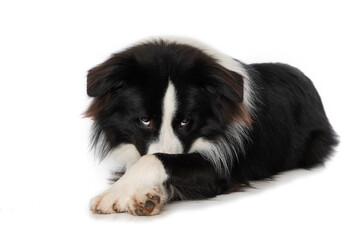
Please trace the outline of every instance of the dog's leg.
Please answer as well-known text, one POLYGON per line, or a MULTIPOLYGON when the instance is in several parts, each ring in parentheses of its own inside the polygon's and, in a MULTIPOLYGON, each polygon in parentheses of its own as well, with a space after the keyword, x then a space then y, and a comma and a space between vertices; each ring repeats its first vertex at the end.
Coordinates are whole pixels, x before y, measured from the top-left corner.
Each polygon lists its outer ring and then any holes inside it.
POLYGON ((135 145, 131 144, 121 144, 109 153, 111 159, 122 168, 124 169, 128 169, 140 159, 140 154, 136 148, 135 145))
POLYGON ((199 199, 212 197, 222 192, 223 181, 216 172, 211 163, 203 159, 202 155, 195 153, 190 154, 162 154, 146 155, 142 157, 131 167, 128 170, 123 177, 115 182, 107 191, 91 200, 90 209, 96 213, 105 213, 128 212, 134 215, 154 215, 159 213, 162 205, 169 199, 199 199))
POLYGON ((92 199, 90 205, 90 209, 96 213, 103 213, 128 212, 135 215, 154 215, 159 213, 161 205, 163 205, 167 198, 163 183, 166 181, 167 177, 164 167, 160 160, 155 155, 146 155, 142 157, 133 165, 127 170, 123 177, 116 182, 106 191, 102 194, 92 199))
POLYGON ((204 159, 204 157, 198 153, 182 154, 177 154, 173 155, 169 154, 158 153, 154 155, 162 162, 168 176, 165 185, 169 199, 179 200, 190 199, 203 199, 213 197, 224 192, 229 185, 230 181, 229 182, 230 177, 226 176, 215 170, 214 165, 209 161, 204 159))

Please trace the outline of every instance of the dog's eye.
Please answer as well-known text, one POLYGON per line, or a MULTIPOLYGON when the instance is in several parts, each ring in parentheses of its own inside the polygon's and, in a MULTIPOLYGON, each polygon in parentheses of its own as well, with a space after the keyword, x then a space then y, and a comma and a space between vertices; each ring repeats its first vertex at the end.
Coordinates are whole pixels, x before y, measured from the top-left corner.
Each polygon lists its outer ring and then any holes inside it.
POLYGON ((189 123, 189 120, 185 119, 181 121, 180 124, 180 128, 184 127, 185 126, 189 123))
POLYGON ((139 117, 140 122, 145 126, 149 127, 151 123, 151 120, 150 119, 145 117, 141 117, 140 119, 139 117))

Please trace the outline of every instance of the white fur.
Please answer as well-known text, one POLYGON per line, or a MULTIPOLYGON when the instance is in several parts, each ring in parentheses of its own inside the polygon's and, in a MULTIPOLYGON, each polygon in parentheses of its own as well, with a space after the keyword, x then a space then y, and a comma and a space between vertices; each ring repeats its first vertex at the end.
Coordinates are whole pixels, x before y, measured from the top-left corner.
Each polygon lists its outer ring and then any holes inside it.
POLYGON ((174 133, 172 125, 172 122, 177 109, 177 105, 175 87, 170 80, 164 97, 163 104, 163 113, 162 122, 160 130, 159 137, 155 142, 151 143, 148 149, 148 154, 156 153, 159 152, 163 153, 176 154, 183 153, 183 148, 181 143, 177 136, 174 133))
POLYGON ((120 168, 124 169, 128 169, 130 167, 139 160, 141 156, 137 149, 136 149, 135 145, 131 144, 121 144, 116 148, 109 153, 109 158, 115 163, 120 166, 120 168))
POLYGON ((231 170, 232 164, 233 161, 238 158, 237 152, 245 153, 244 145, 244 141, 247 141, 248 137, 248 128, 245 126, 237 124, 233 124, 225 129, 225 137, 221 137, 213 141, 208 140, 203 138, 199 138, 194 141, 190 148, 189 153, 196 152, 200 153, 207 159, 213 163, 217 171, 221 172, 225 174, 229 174, 231 170))
POLYGON ((168 177, 166 173, 163 165, 157 157, 153 155, 146 155, 142 157, 133 165, 127 170, 123 177, 116 182, 106 191, 102 194, 92 199, 90 205, 90 209, 95 212, 104 213, 113 213, 118 212, 131 211, 134 206, 134 203, 139 202, 146 197, 146 194, 159 195, 162 203, 166 200, 166 194, 163 188, 163 184, 168 177))

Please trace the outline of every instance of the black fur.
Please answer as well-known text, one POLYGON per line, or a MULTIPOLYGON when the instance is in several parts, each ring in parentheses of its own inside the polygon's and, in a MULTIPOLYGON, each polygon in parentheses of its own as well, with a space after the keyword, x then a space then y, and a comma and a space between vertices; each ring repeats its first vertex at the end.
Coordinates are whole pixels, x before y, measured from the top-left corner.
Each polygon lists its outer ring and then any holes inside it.
POLYGON ((256 93, 258 100, 256 116, 251 133, 251 141, 246 144, 246 156, 238 160, 233 170, 233 181, 237 182, 267 178, 279 172, 296 168, 310 168, 322 163, 331 152, 333 146, 337 145, 337 140, 325 114, 321 100, 310 79, 297 69, 285 64, 254 64, 249 66, 257 76, 253 78, 258 88, 256 93))
POLYGON ((187 44, 169 43, 165 41, 155 41, 135 46, 115 55, 110 59, 88 72, 88 95, 95 98, 85 115, 94 119, 93 138, 94 146, 99 146, 99 151, 103 156, 122 143, 130 143, 135 145, 141 155, 146 154, 149 143, 158 137, 161 124, 162 109, 161 104, 170 78, 176 88, 179 105, 173 124, 173 129, 183 146, 184 154, 171 154, 159 153, 155 154, 162 162, 169 177, 165 184, 173 199, 197 199, 211 197, 224 192, 235 186, 246 184, 250 181, 268 178, 280 172, 296 168, 310 168, 322 163, 329 156, 337 142, 336 136, 327 118, 320 98, 310 79, 297 69, 285 64, 255 64, 247 65, 240 63, 246 71, 253 87, 253 109, 246 109, 243 104, 244 94, 244 76, 221 65, 216 59, 200 50, 187 44), (223 171, 200 152, 188 153, 192 143, 200 137, 215 142, 222 138, 231 148, 231 156, 227 160, 230 172, 223 171), (238 143, 228 136, 225 130, 235 122, 245 127, 240 133, 242 142, 238 143), (138 122, 141 117, 152 118, 152 125, 146 129, 138 122), (180 129, 179 124, 182 119, 188 119, 190 124, 180 129))

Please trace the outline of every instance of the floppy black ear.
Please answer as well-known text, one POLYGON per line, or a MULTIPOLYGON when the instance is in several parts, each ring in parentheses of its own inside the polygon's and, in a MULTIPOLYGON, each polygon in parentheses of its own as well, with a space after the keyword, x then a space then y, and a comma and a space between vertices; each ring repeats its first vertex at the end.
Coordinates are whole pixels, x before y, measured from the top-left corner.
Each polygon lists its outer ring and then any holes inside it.
POLYGON ((91 97, 95 97, 103 95, 112 89, 117 88, 122 86, 122 78, 121 74, 123 71, 124 66, 119 59, 113 57, 88 71, 87 78, 87 94, 91 97))
POLYGON ((244 84, 243 77, 239 74, 237 73, 227 69, 221 66, 217 66, 212 72, 211 70, 211 78, 213 79, 212 86, 210 86, 214 89, 210 90, 217 95, 223 98, 224 97, 231 101, 235 102, 239 102, 239 103, 243 101, 243 82, 244 84))
POLYGON ((211 93, 212 108, 216 116, 218 116, 220 121, 235 122, 241 122, 250 123, 250 119, 246 114, 243 107, 243 95, 244 89, 243 85, 244 81, 243 76, 220 65, 217 65, 207 69, 207 77, 208 81, 207 90, 211 93))

